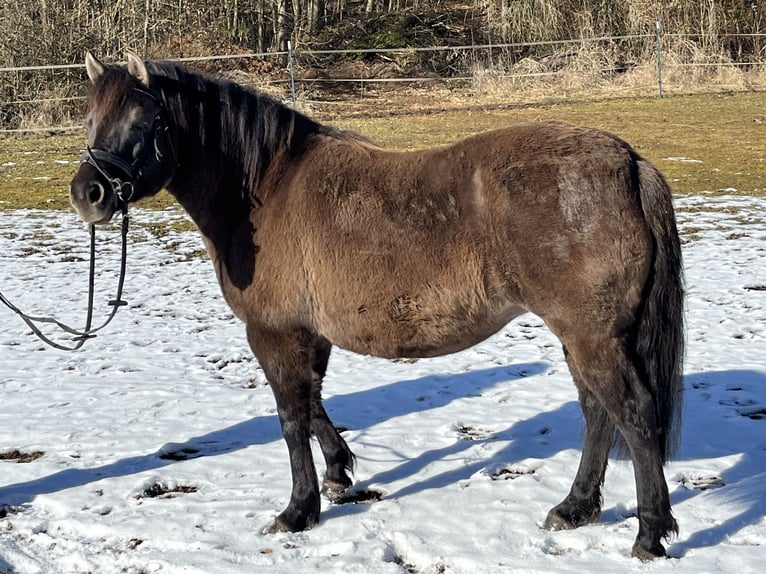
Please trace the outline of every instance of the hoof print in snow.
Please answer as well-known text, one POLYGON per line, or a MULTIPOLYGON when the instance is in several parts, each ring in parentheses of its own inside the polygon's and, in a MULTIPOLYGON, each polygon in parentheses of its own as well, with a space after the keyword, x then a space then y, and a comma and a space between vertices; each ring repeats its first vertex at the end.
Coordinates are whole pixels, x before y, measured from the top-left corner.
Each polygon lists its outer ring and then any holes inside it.
POLYGON ((333 501, 336 504, 369 504, 380 501, 383 497, 383 493, 382 492, 370 489, 371 490, 360 490, 347 493, 339 497, 333 501))
POLYGON ((181 450, 165 452, 159 455, 159 459, 160 458, 164 460, 181 461, 186 460, 193 458, 197 458, 200 452, 199 449, 189 448, 182 448, 181 450))
POLYGON ((756 403, 753 399, 745 398, 728 398, 719 400, 719 404, 723 406, 744 407, 753 407, 756 403))
POLYGON ((713 474, 697 473, 689 473, 676 476, 674 480, 688 490, 698 490, 702 491, 715 488, 719 488, 725 486, 725 482, 721 476, 713 474))
POLYGON ((17 449, 15 449, 8 451, 0 452, 0 461, 20 463, 30 463, 42 457, 45 453, 41 451, 22 452, 17 449))
POLYGON ((393 562, 401 568, 405 572, 409 573, 413 573, 417 572, 417 567, 414 565, 406 561, 405 558, 397 554, 393 559, 393 562))
POLYGON ((478 429, 469 425, 461 424, 456 424, 455 430, 459 437, 467 441, 482 440, 488 438, 492 433, 489 431, 482 429, 478 429))
POLYGON ((761 408, 757 409, 744 409, 738 410, 740 415, 754 420, 761 420, 766 419, 766 408, 761 408))
POLYGON ((0 519, 6 518, 10 515, 16 514, 22 511, 20 507, 13 506, 5 504, 1 504, 0 507, 0 519))
POLYGON ((507 468, 498 468, 488 473, 489 478, 494 481, 503 480, 513 480, 525 475, 531 475, 535 473, 535 469, 531 468, 513 467, 507 468))
POLYGON ((198 488, 192 485, 173 484, 169 483, 158 482, 146 488, 141 492, 135 495, 136 499, 153 498, 173 498, 180 494, 185 494, 197 492, 198 488))

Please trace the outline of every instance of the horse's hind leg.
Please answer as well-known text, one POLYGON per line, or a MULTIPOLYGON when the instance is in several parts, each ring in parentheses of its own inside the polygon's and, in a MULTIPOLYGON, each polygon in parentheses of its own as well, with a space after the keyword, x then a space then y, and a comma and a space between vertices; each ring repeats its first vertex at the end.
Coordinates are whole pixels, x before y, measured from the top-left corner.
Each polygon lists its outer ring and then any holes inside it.
POLYGON ((544 524, 545 528, 555 530, 573 529, 597 521, 601 513, 601 490, 613 437, 614 427, 610 421, 607 413, 598 400, 586 387, 582 382, 574 364, 565 347, 564 352, 572 374, 578 388, 580 402, 586 424, 585 438, 579 467, 570 491, 566 498, 549 512, 544 524))
POLYGON ((321 336, 317 341, 314 348, 312 387, 311 398, 311 425, 317 437, 326 462, 326 471, 322 486, 322 491, 325 496, 332 501, 337 501, 345 494, 353 482, 347 474, 353 471, 354 461, 354 455, 329 418, 323 406, 321 397, 322 381, 326 371, 332 344, 321 336))
POLYGON ((671 533, 677 532, 677 525, 671 513, 668 490, 664 475, 654 398, 639 376, 637 369, 626 352, 624 342, 618 337, 595 341, 582 338, 567 346, 571 355, 571 363, 579 374, 584 385, 601 405, 626 442, 633 462, 638 504, 639 531, 632 551, 633 555, 643 559, 665 556, 665 550, 661 541, 671 533))

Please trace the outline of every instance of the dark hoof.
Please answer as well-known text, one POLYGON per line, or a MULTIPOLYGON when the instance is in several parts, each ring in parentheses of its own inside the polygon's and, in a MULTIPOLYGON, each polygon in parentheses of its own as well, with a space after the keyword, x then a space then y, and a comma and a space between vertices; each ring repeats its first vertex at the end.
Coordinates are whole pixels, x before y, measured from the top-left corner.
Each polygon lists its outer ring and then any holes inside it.
POLYGON ((345 498, 350 488, 350 483, 347 485, 328 479, 324 479, 321 492, 326 499, 333 503, 337 503, 345 498))
POLYGON ((657 544, 654 548, 647 548, 635 543, 631 552, 631 556, 639 559, 644 562, 647 562, 659 558, 666 558, 666 553, 664 548, 661 544, 657 544))
POLYGON ((574 511, 564 512, 560 507, 556 507, 549 511, 543 526, 546 530, 572 530, 577 528, 597 521, 601 514, 599 508, 589 513, 585 512, 574 511))
POLYGON ((283 532, 297 532, 310 529, 318 523, 318 517, 308 517, 298 514, 297 517, 291 518, 294 513, 290 513, 286 511, 277 516, 272 524, 264 530, 264 534, 273 534, 283 532))
POLYGON ((660 540, 667 539, 678 534, 678 525, 675 519, 669 514, 660 517, 656 517, 647 513, 639 517, 640 523, 639 532, 632 549, 631 555, 643 561, 647 561, 666 557, 666 551, 660 540))

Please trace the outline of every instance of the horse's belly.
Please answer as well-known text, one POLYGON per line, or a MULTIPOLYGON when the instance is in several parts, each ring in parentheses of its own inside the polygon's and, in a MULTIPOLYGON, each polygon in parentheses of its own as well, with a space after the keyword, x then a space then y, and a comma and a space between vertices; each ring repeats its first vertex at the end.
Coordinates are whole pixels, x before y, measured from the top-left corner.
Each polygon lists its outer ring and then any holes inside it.
POLYGON ((514 318, 526 312, 524 308, 516 306, 509 306, 492 314, 482 313, 469 317, 464 317, 459 314, 452 315, 393 319, 389 316, 372 313, 362 319, 358 317, 351 321, 333 321, 332 327, 323 329, 323 334, 336 345, 353 352, 386 358, 421 358, 439 356, 464 350, 479 343, 495 333, 514 318))

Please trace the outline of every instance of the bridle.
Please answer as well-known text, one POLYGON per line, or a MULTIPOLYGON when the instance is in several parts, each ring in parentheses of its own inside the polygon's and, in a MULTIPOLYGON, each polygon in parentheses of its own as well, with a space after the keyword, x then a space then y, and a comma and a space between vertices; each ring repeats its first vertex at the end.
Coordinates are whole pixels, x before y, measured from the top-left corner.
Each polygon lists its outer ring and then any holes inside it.
POLYGON ((87 315, 85 327, 80 331, 52 317, 38 317, 27 315, 0 293, 0 301, 20 317, 42 341, 59 350, 74 351, 82 347, 85 341, 95 337, 95 333, 106 327, 112 320, 120 307, 127 305, 122 296, 127 260, 127 237, 129 224, 128 203, 134 196, 136 181, 142 177, 148 155, 148 150, 153 149, 155 161, 162 164, 167 158, 160 148, 160 139, 164 138, 166 147, 172 157, 172 172, 168 180, 172 179, 176 166, 176 155, 172 140, 169 136, 165 109, 161 100, 149 91, 138 89, 135 90, 155 101, 160 105, 152 125, 146 133, 152 133, 153 137, 152 146, 144 145, 142 153, 130 164, 112 152, 88 146, 81 156, 81 164, 86 163, 92 165, 109 184, 118 200, 122 215, 121 235, 122 241, 120 271, 116 295, 108 304, 112 308, 106 319, 100 326, 92 328, 95 275, 95 224, 90 224, 90 255, 87 315), (52 324, 69 334, 74 335, 72 345, 64 345, 54 341, 42 333, 38 323, 52 324), (116 169, 124 177, 110 176, 109 168, 116 169))
POLYGON ((87 163, 93 166, 110 185, 114 194, 122 205, 126 205, 133 197, 135 192, 135 182, 141 178, 149 154, 153 149, 155 160, 162 165, 166 159, 166 154, 162 151, 160 141, 164 139, 166 150, 170 152, 173 171, 168 180, 174 175, 176 163, 176 155, 172 140, 169 136, 169 128, 166 119, 165 107, 161 99, 148 90, 134 88, 135 91, 149 98, 158 104, 159 108, 151 126, 144 134, 144 144, 140 155, 130 164, 117 155, 109 151, 88 146, 83 152, 81 158, 81 164, 87 163), (106 166, 117 170, 124 178, 110 175, 106 166), (152 145, 146 145, 146 135, 152 133, 152 145))

